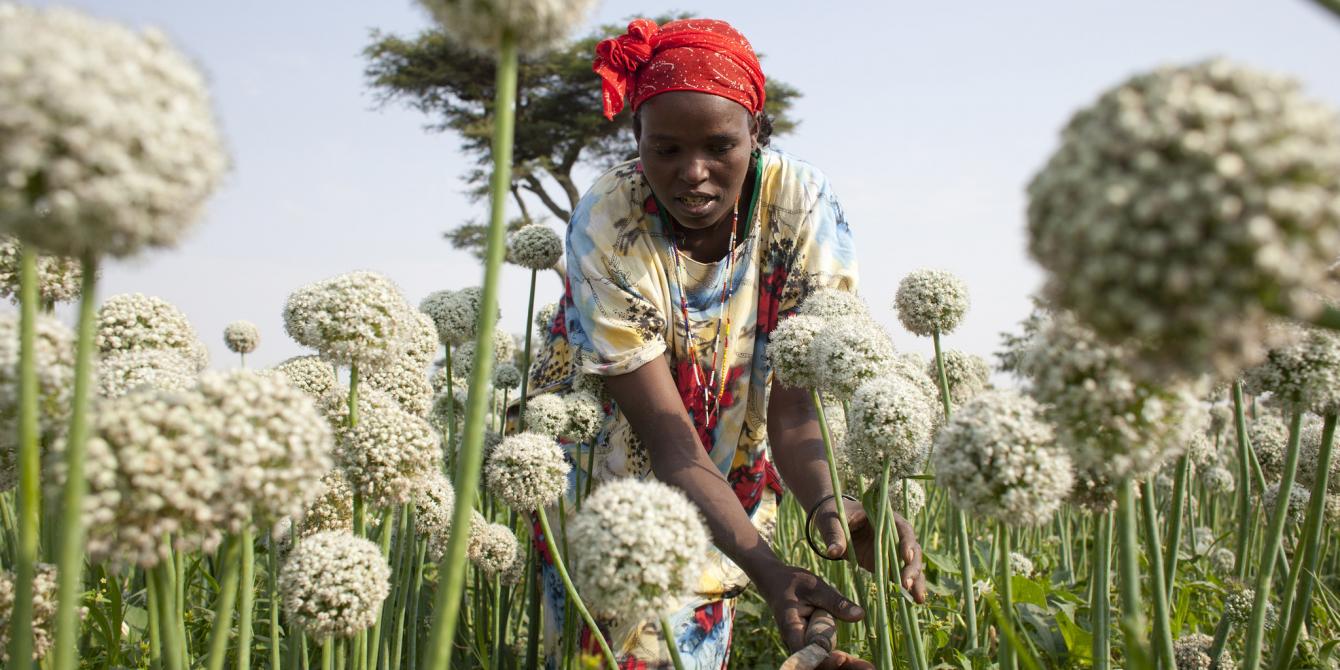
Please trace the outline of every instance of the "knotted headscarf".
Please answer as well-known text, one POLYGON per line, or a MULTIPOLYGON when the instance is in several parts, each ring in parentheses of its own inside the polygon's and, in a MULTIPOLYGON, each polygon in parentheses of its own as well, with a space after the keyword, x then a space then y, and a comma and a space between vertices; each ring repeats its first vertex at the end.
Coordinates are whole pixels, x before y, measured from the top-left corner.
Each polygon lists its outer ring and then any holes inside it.
POLYGON ((672 91, 694 91, 714 94, 737 102, 754 114, 762 111, 765 100, 765 79, 757 58, 749 42, 725 21, 706 19, 675 20, 659 27, 649 19, 635 19, 630 23, 626 34, 597 43, 593 69, 601 78, 604 114, 610 120, 623 108, 625 97, 629 98, 634 112, 646 100, 660 93, 672 91))

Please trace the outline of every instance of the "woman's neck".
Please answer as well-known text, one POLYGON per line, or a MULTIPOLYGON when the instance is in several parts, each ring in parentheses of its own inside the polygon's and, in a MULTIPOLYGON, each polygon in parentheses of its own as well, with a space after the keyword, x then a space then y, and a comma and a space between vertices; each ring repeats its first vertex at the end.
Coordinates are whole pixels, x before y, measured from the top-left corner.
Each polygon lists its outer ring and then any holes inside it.
POLYGON ((676 245, 693 260, 700 263, 714 263, 725 257, 729 249, 732 225, 732 219, 738 216, 739 220, 735 223, 737 246, 744 241, 749 223, 747 219, 752 218, 753 212, 749 211, 755 186, 752 165, 742 188, 737 208, 715 224, 707 228, 695 230, 682 227, 671 218, 671 226, 676 245))

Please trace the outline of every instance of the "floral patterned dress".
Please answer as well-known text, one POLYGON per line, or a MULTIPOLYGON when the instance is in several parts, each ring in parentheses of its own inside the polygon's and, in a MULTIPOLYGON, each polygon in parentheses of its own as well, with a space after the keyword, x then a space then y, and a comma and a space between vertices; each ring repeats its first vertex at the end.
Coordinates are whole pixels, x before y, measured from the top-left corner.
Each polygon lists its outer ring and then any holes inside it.
MULTIPOLYGON (((753 202, 742 208, 742 240, 737 242, 733 262, 699 263, 681 252, 684 286, 677 277, 668 227, 637 161, 624 162, 605 173, 581 199, 569 223, 566 246, 568 275, 564 294, 531 370, 533 392, 564 392, 585 375, 608 376, 624 374, 668 354, 671 371, 702 444, 757 527, 769 534, 782 484, 769 458, 766 442, 767 398, 772 374, 765 351, 770 333, 811 291, 825 286, 854 291, 857 277, 854 247, 848 224, 825 176, 812 165, 775 150, 763 149, 755 160, 753 202), (711 363, 722 359, 714 345, 727 348, 725 386, 718 413, 708 415, 703 384, 712 377, 711 363), (695 376, 680 298, 684 297, 702 371, 695 376), (732 326, 719 342, 717 330, 725 321, 721 299, 724 281, 734 282, 734 295, 725 305, 732 326)), ((743 571, 713 547, 705 563, 709 566, 694 593, 684 594, 683 608, 671 617, 686 665, 700 668, 723 668, 729 652, 733 597, 748 583, 743 571)), ((572 492, 614 477, 653 477, 647 451, 617 407, 607 401, 605 422, 593 444, 564 444, 573 468, 569 487, 572 492)), ((643 622, 611 622, 610 640, 624 667, 662 667, 666 660, 653 613, 643 622)), ((550 624, 562 630, 562 588, 557 576, 543 564, 550 624)))

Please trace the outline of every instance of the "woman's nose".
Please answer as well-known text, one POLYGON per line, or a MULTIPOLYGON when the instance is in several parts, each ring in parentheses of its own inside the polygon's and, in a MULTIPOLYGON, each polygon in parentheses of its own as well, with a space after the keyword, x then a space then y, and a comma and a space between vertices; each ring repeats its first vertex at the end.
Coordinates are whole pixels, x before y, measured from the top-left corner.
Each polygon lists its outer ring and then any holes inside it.
POLYGON ((709 171, 705 160, 695 158, 687 161, 682 168, 680 172, 680 179, 687 184, 699 184, 705 182, 709 176, 709 171))

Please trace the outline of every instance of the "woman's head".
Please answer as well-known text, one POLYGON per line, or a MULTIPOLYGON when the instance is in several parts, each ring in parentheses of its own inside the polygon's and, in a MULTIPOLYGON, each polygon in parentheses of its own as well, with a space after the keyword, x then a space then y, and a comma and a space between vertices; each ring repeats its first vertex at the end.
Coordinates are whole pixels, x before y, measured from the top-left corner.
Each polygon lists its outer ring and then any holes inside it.
POLYGON ((611 119, 623 107, 626 96, 634 111, 633 127, 645 174, 654 192, 678 223, 690 228, 707 228, 724 219, 735 205, 746 177, 752 151, 767 142, 772 124, 763 112, 766 82, 750 43, 726 22, 704 19, 673 21, 661 26, 643 18, 630 22, 627 34, 600 42, 592 69, 602 77, 605 114, 611 119))

